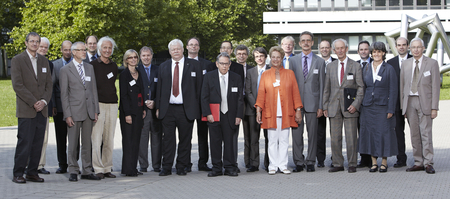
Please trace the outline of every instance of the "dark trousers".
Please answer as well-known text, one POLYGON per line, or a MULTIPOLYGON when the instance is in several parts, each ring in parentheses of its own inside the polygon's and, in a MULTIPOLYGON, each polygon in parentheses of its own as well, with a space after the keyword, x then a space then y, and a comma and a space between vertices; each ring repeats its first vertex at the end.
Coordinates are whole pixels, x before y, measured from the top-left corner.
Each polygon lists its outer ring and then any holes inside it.
POLYGON ((186 116, 183 105, 178 105, 170 104, 168 108, 167 112, 165 116, 162 120, 163 140, 163 161, 162 165, 164 170, 171 170, 174 161, 175 155, 175 151, 177 147, 176 140, 176 129, 178 126, 178 139, 179 139, 177 155, 176 166, 174 166, 178 169, 183 169, 190 165, 191 145, 192 134, 193 124, 194 120, 189 120, 186 116))
POLYGON ((151 155, 152 165, 153 169, 161 169, 162 149, 162 143, 161 120, 157 119, 152 110, 146 110, 146 116, 143 122, 144 122, 141 134, 140 144, 139 151, 139 162, 140 168, 148 169, 149 165, 148 156, 149 138, 150 140, 151 155))
POLYGON ((235 139, 237 140, 237 135, 239 131, 238 125, 234 131, 229 124, 230 124, 227 114, 220 113, 220 122, 208 123, 210 138, 211 159, 213 166, 213 171, 218 172, 222 172, 223 167, 228 171, 235 171, 237 168, 236 160, 237 158, 237 153, 234 148, 234 143, 235 139), (223 155, 222 152, 222 143, 223 145, 223 155), (223 156, 223 161, 221 160, 223 156))
MULTIPOLYGON (((367 154, 360 154, 361 160, 360 158, 360 163, 364 165, 368 166, 372 165, 372 162, 371 155, 367 154)), ((359 139, 360 133, 360 119, 358 116, 357 123, 357 128, 358 132, 357 133, 359 139)))
POLYGON ((39 164, 44 137, 45 133, 46 123, 46 118, 39 111, 34 118, 18 118, 18 132, 17 137, 18 139, 14 159, 14 163, 13 174, 15 177, 24 176, 25 168, 28 164, 27 175, 33 176, 38 174, 37 169, 39 164))
POLYGON ((264 132, 265 142, 265 151, 264 162, 264 166, 267 170, 268 169, 269 163, 268 148, 268 133, 267 129, 264 129, 263 132, 264 132))
POLYGON ((245 116, 244 117, 243 123, 244 131, 244 158, 246 166, 252 166, 259 167, 260 163, 259 143, 261 126, 256 122, 256 116, 252 115, 247 115, 245 116))
MULTIPOLYGON (((54 117, 53 115, 54 122, 56 139, 57 151, 57 158, 59 165, 60 168, 64 170, 68 168, 67 159, 67 151, 66 153, 67 147, 67 124, 63 119, 63 112, 57 112, 57 113, 54 117)), ((77 157, 77 161, 79 159, 78 155, 77 157)), ((79 146, 78 148, 77 152, 78 150, 79 152, 79 146)))
POLYGON ((406 163, 407 159, 407 157, 405 153, 405 147, 406 149, 405 142, 405 135, 404 131, 405 125, 405 120, 404 116, 401 111, 396 111, 395 114, 396 120, 396 124, 395 129, 397 140, 398 150, 397 161, 402 163, 406 163))
POLYGON ((326 118, 327 117, 323 116, 318 119, 317 138, 317 154, 316 152, 317 161, 323 163, 326 158, 326 118))
POLYGON ((137 165, 139 153, 139 146, 140 141, 143 122, 142 116, 131 115, 132 119, 132 124, 126 123, 125 116, 122 112, 120 116, 120 121, 122 136, 122 148, 123 152, 122 161, 122 167, 121 174, 127 174, 132 175, 137 174, 137 165))
POLYGON ((207 163, 209 158, 208 136, 208 128, 207 121, 202 121, 198 119, 197 120, 197 127, 198 147, 198 152, 199 156, 198 165, 201 166, 206 166, 207 163))

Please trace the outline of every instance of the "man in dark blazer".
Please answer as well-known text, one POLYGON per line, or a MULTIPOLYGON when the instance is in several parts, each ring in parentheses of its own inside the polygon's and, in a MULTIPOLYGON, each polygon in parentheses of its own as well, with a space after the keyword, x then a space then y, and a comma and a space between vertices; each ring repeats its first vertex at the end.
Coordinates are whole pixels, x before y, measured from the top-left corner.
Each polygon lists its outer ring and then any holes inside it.
POLYGON ((176 167, 178 175, 186 175, 185 168, 189 166, 191 147, 192 132, 194 120, 199 117, 200 113, 199 102, 199 98, 202 81, 200 77, 201 73, 201 67, 197 61, 183 57, 183 45, 182 41, 178 39, 174 39, 169 43, 168 48, 172 58, 161 64, 159 69, 157 90, 155 103, 156 107, 156 116, 162 120, 163 140, 163 161, 162 166, 163 168, 159 174, 161 176, 171 175, 171 172, 175 155, 175 151, 177 147, 176 142, 176 129, 178 126, 178 136, 179 140, 178 147, 176 167))
POLYGON ((77 160, 78 148, 78 144, 81 136, 81 156, 82 164, 81 179, 100 180, 100 177, 93 174, 92 167, 92 156, 91 137, 93 125, 97 121, 99 112, 99 107, 96 80, 93 67, 91 64, 82 61, 86 55, 86 45, 82 42, 75 42, 71 48, 73 56, 73 60, 61 69, 60 74, 61 101, 65 120, 68 127, 68 160, 70 177, 68 181, 78 181, 78 174, 80 170, 77 160))
MULTIPOLYGON (((231 65, 229 70, 236 73, 241 76, 241 83, 244 84, 245 78, 244 70, 242 65, 233 61, 231 61, 231 65)), ((220 53, 225 52, 231 57, 231 55, 233 51, 233 47, 231 42, 229 41, 223 41, 220 48, 220 53)), ((209 67, 210 69, 216 68, 216 64, 215 63, 211 63, 209 67)))
POLYGON ((296 168, 294 168, 293 172, 299 172, 303 170, 305 163, 307 168, 307 172, 315 172, 315 165, 317 146, 317 136, 318 118, 323 115, 323 110, 322 106, 324 82, 325 78, 325 61, 318 56, 312 53, 312 47, 314 44, 314 37, 312 33, 308 31, 305 31, 300 34, 300 39, 299 44, 302 48, 302 53, 290 59, 290 68, 295 74, 302 102, 303 103, 302 114, 305 117, 297 128, 292 128, 292 145, 293 157, 296 168), (306 162, 303 153, 304 146, 303 139, 305 120, 308 133, 308 148, 306 162))
POLYGON ((139 158, 140 172, 146 172, 149 165, 148 157, 149 137, 150 137, 151 154, 152 162, 152 167, 155 172, 161 172, 162 146, 162 140, 161 121, 156 118, 156 110, 154 107, 155 104, 154 101, 156 97, 156 92, 158 81, 158 76, 159 66, 151 64, 153 56, 153 51, 151 47, 143 46, 140 51, 141 64, 138 65, 137 70, 139 70, 141 74, 146 74, 145 78, 143 78, 144 93, 145 99, 145 103, 148 109, 146 111, 146 115, 144 119, 144 124, 141 135, 139 151, 139 158))
POLYGON ((32 32, 27 35, 25 40, 26 50, 12 59, 11 64, 11 79, 13 88, 16 94, 16 116, 18 119, 18 138, 14 160, 13 177, 12 181, 16 183, 26 183, 26 181, 39 182, 44 182, 44 179, 39 177, 37 169, 39 164, 40 157, 44 139, 46 124, 46 118, 48 114, 47 104, 50 100, 52 93, 52 81, 50 69, 47 59, 43 56, 36 53, 40 43, 40 37, 36 32, 32 32), (26 179, 22 177, 28 164, 26 179))
MULTIPOLYGON (((400 106, 400 98, 399 96, 396 103, 395 114, 394 114, 396 122, 395 130, 397 139, 398 150, 397 161, 394 165, 395 168, 398 168, 406 166, 407 156, 405 152, 406 147, 405 142, 405 135, 404 131, 405 125, 405 118, 403 114, 402 115, 402 110, 400 106)), ((398 91, 400 96, 400 78, 401 64, 407 59, 411 58, 413 56, 408 53, 409 43, 408 39, 403 37, 398 37, 395 42, 397 51, 399 55, 394 57, 386 62, 393 66, 396 72, 398 83, 397 81, 399 87, 398 91)))
POLYGON ((229 68, 231 64, 229 55, 225 52, 218 54, 216 61, 218 69, 210 72, 205 75, 203 83, 201 95, 202 115, 207 117, 210 135, 211 151, 211 157, 213 165, 213 169, 208 175, 208 177, 213 177, 221 175, 238 176, 236 159, 237 153, 234 149, 234 139, 238 139, 236 135, 239 131, 239 125, 243 116, 243 112, 242 110, 244 106, 241 78, 233 72, 229 72, 229 68), (219 118, 214 118, 210 108, 210 104, 220 104, 220 114, 219 118), (222 159, 222 142, 223 144, 223 162, 222 159), (223 174, 223 167, 225 171, 223 174))
POLYGON ((98 40, 97 36, 93 35, 88 35, 85 40, 87 48, 86 57, 83 61, 89 63, 98 58, 99 58, 99 55, 97 53, 97 46, 98 40))
MULTIPOLYGON (((198 164, 198 171, 211 171, 211 168, 206 165, 209 159, 208 135, 208 127, 206 121, 201 121, 201 114, 200 117, 196 119, 197 123, 198 152, 199 157, 198 164)), ((208 72, 216 69, 216 67, 210 67, 211 63, 210 61, 202 58, 198 56, 200 48, 200 41, 197 37, 193 37, 188 39, 186 43, 186 48, 188 52, 188 58, 193 59, 199 61, 201 66, 202 72, 201 79, 208 72)), ((190 165, 186 168, 187 172, 191 170, 191 166, 192 164, 190 160, 189 161, 190 165)))

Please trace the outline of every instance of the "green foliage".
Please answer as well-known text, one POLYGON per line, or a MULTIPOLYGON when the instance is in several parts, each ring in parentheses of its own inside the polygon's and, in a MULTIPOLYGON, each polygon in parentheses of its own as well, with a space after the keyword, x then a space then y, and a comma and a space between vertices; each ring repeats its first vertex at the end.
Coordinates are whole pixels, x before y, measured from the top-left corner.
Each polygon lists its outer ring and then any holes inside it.
POLYGON ((0 46, 1 46, 9 40, 9 35, 8 37, 7 32, 9 32, 14 28, 12 27, 18 26, 20 21, 21 21, 22 17, 20 10, 20 8, 24 6, 24 0, 3 0, 1 1, 0 2, 0 46))

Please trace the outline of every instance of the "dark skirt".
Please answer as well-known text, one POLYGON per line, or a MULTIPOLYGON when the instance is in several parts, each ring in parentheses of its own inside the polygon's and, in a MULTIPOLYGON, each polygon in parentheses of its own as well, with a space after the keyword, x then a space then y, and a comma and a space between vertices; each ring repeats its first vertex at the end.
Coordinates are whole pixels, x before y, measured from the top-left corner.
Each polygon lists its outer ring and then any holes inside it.
POLYGON ((122 137, 122 148, 123 152, 122 161, 122 168, 121 173, 123 174, 134 175, 138 172, 137 168, 137 164, 139 152, 139 148, 141 133, 143 125, 143 120, 142 116, 131 115, 132 119, 132 124, 126 123, 125 117, 121 111, 120 114, 120 121, 122 137))

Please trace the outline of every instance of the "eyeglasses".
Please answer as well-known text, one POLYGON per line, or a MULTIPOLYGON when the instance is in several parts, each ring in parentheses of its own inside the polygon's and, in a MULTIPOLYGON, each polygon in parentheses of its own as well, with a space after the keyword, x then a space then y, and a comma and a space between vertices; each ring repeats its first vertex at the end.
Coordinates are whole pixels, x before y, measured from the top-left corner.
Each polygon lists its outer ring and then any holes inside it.
POLYGON ((84 49, 73 49, 76 51, 81 51, 86 52, 88 50, 84 49))
POLYGON ((136 56, 129 56, 131 57, 127 57, 127 59, 138 59, 138 57, 136 56))
POLYGON ((219 62, 217 63, 221 66, 226 66, 230 64, 229 62, 219 62))
POLYGON ((232 48, 228 47, 221 47, 220 49, 226 50, 230 50, 232 48))
POLYGON ((200 45, 196 44, 190 44, 187 46, 194 47, 198 47, 200 45))
POLYGON ((27 41, 27 43, 33 43, 31 44, 36 43, 36 44, 39 43, 41 42, 38 40, 29 40, 31 41, 27 41))
POLYGON ((421 49, 424 47, 422 46, 412 46, 411 48, 412 50, 421 49))
POLYGON ((237 56, 247 56, 247 54, 245 53, 238 53, 237 56))

